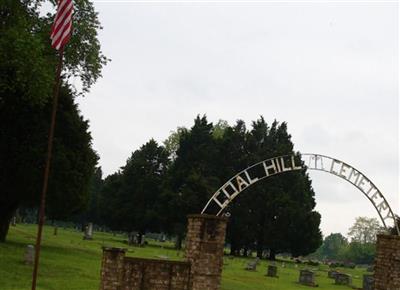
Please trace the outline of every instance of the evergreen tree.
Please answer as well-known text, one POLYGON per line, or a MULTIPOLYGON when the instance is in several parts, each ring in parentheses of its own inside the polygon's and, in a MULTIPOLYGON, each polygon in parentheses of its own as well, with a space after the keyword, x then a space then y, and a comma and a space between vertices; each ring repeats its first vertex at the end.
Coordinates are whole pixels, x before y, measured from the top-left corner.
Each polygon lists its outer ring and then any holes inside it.
MULTIPOLYGON (((322 240, 321 234, 319 229, 320 215, 313 210, 315 206, 314 193, 311 186, 311 182, 304 170, 300 172, 290 172, 271 177, 250 187, 238 197, 228 209, 231 213, 231 221, 228 226, 228 239, 233 247, 233 253, 238 252, 238 248, 249 249, 256 249, 260 258, 265 251, 269 251, 271 259, 275 259, 275 253, 290 252, 295 256, 308 254, 318 248, 322 240)), ((286 123, 280 124, 275 120, 269 128, 263 117, 252 123, 252 129, 242 142, 246 149, 236 155, 238 156, 229 160, 239 160, 244 157, 242 169, 263 160, 279 156, 294 154, 291 138, 287 131, 286 123)))
MULTIPOLYGON (((27 105, 23 100, 18 101, 5 98, 0 108, 0 124, 9 124, 9 126, 1 126, 0 139, 7 142, 0 142, 1 151, 0 158, 0 163, 4 165, 0 173, 0 185, 3 189, 0 196, 0 241, 4 241, 7 234, 9 222, 16 209, 21 206, 33 207, 38 205, 43 179, 43 171, 46 155, 46 145, 49 122, 48 118, 50 114, 52 105, 49 99, 43 106, 36 104, 27 105)), ((54 141, 54 146, 48 190, 46 211, 46 215, 51 219, 63 219, 84 209, 88 201, 89 195, 89 182, 95 168, 98 157, 91 147, 91 137, 88 131, 88 123, 80 115, 70 90, 63 87, 60 92, 59 106, 58 110, 54 141)))
POLYGON ((178 149, 176 153, 176 158, 169 173, 168 186, 164 193, 163 200, 167 202, 169 215, 167 217, 168 221, 165 223, 170 225, 169 231, 175 233, 178 237, 177 247, 180 247, 183 236, 186 229, 186 218, 188 214, 200 213, 210 196, 220 182, 218 178, 216 160, 218 152, 215 141, 213 137, 213 125, 207 121, 206 117, 196 116, 193 127, 188 131, 182 132, 178 149))
POLYGON ((119 171, 107 176, 104 180, 102 188, 100 193, 99 204, 99 218, 102 225, 105 225, 115 230, 121 230, 121 221, 123 221, 125 217, 124 216, 119 209, 120 209, 123 204, 123 202, 120 197, 121 196, 120 192, 122 184, 122 174, 121 171, 119 171))
MULTIPOLYGON (((246 129, 245 123, 239 119, 233 127, 225 126, 221 139, 218 139, 219 151, 219 159, 215 161, 218 162, 218 171, 220 179, 222 183, 250 165, 250 153, 248 149, 248 138, 249 134, 246 129)), ((251 220, 252 218, 250 210, 247 206, 246 201, 246 196, 240 196, 232 202, 227 210, 230 214, 229 223, 227 228, 226 239, 230 246, 232 255, 238 255, 241 248, 250 249, 254 243, 254 237, 252 234, 251 220)))
POLYGON ((96 167, 95 171, 90 180, 89 187, 88 192, 89 190, 89 196, 87 205, 84 211, 76 216, 74 216, 70 219, 73 221, 79 223, 83 226, 87 223, 91 222, 97 224, 101 224, 102 222, 100 215, 100 195, 103 188, 104 182, 102 178, 102 172, 101 167, 96 167))
POLYGON ((162 184, 167 170, 169 161, 167 153, 163 147, 158 145, 157 142, 152 139, 133 153, 119 174, 111 176, 106 179, 102 196, 103 202, 107 204, 104 208, 110 220, 108 224, 114 229, 122 230, 130 232, 134 231, 138 231, 141 237, 147 231, 159 231, 162 217, 158 211, 162 184))

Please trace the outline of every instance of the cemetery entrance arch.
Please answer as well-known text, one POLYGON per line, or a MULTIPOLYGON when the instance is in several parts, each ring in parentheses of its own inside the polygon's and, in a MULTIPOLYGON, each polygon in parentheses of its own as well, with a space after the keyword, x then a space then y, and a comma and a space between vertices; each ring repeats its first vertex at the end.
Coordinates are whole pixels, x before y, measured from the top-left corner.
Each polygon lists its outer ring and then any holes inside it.
POLYGON ((262 161, 251 166, 238 173, 230 179, 214 193, 203 209, 201 214, 214 214, 218 217, 224 211, 231 201, 243 191, 255 183, 268 177, 287 172, 309 169, 326 172, 342 178, 353 185, 362 192, 375 208, 385 228, 388 229, 388 223, 391 223, 396 229, 399 236, 400 234, 399 226, 396 221, 396 217, 383 194, 372 181, 357 169, 346 163, 337 159, 323 155, 306 153, 308 154, 288 155, 276 157, 262 161))

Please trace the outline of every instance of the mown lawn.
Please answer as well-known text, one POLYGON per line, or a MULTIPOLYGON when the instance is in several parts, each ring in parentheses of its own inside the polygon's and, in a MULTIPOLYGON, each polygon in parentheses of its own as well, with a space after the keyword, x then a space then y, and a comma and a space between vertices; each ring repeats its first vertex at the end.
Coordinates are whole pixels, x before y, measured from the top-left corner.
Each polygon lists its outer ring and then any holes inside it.
MULTIPOLYGON (((82 233, 71 229, 65 229, 59 228, 58 235, 54 236, 52 227, 45 227, 44 231, 38 283, 38 290, 97 290, 99 286, 102 246, 128 247, 128 256, 155 258, 162 256, 167 256, 173 260, 182 260, 182 253, 170 248, 168 243, 159 243, 151 242, 149 246, 143 248, 135 247, 129 247, 124 243, 125 237, 120 235, 115 235, 104 233, 94 233, 94 240, 88 241, 82 239, 82 233)), ((270 278, 265 276, 268 261, 261 261, 254 273, 243 269, 250 260, 241 258, 232 259, 227 256, 225 260, 222 281, 222 290, 283 290, 314 289, 309 287, 300 285, 297 282, 300 268, 306 267, 302 265, 298 266, 290 262, 285 262, 283 267, 283 262, 277 262, 279 278, 270 278)), ((7 242, 0 245, 0 290, 23 290, 30 289, 31 284, 32 266, 22 263, 26 245, 35 243, 36 226, 19 224, 15 227, 11 227, 7 242)), ((352 289, 345 286, 337 286, 333 284, 333 280, 327 278, 327 266, 313 267, 308 267, 310 269, 314 268, 317 272, 318 289, 326 290, 333 289, 352 289)), ((353 270, 347 269, 339 269, 344 272, 353 275, 353 285, 361 288, 361 279, 365 270, 357 268, 353 270)))

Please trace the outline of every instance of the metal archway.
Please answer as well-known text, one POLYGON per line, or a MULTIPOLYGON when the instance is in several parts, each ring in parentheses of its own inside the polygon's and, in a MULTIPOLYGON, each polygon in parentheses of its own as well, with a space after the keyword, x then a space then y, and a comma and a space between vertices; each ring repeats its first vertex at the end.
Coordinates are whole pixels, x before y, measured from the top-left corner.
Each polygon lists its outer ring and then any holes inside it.
POLYGON ((353 185, 363 193, 374 206, 385 228, 388 229, 386 221, 392 220, 399 236, 400 234, 399 226, 396 221, 396 217, 382 193, 371 180, 358 170, 343 161, 323 155, 306 153, 307 154, 301 154, 302 160, 296 155, 288 155, 276 157, 259 162, 245 169, 234 176, 216 191, 201 212, 205 214, 207 210, 213 206, 217 208, 216 216, 220 215, 230 202, 240 193, 248 187, 261 180, 271 176, 286 172, 308 169, 321 171, 333 174, 345 180, 353 185))

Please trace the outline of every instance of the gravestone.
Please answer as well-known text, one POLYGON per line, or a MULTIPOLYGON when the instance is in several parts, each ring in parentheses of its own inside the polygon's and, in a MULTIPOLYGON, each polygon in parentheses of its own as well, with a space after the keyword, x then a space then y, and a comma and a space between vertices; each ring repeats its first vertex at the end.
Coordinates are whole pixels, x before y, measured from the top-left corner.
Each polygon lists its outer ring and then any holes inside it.
POLYGON ((34 263, 35 255, 35 247, 32 245, 27 245, 26 250, 25 248, 24 258, 24 262, 25 264, 32 265, 34 263))
POLYGON ((254 271, 256 271, 257 264, 259 263, 259 258, 257 258, 253 261, 249 262, 245 268, 245 270, 254 271))
POLYGON ((350 286, 352 283, 352 279, 351 275, 346 274, 342 273, 337 273, 335 279, 335 284, 338 285, 346 285, 350 286))
POLYGON ((318 286, 315 282, 315 273, 312 271, 306 269, 304 270, 300 270, 299 281, 300 284, 308 286, 316 287, 318 286))
POLYGON ((15 216, 14 215, 11 221, 11 224, 12 226, 16 226, 17 221, 17 217, 15 216))
POLYGON ((92 240, 93 238, 93 225, 92 223, 88 223, 85 228, 84 236, 83 239, 86 240, 92 240))
POLYGON ((363 288, 361 289, 366 290, 373 290, 374 288, 374 279, 373 275, 368 274, 364 274, 366 275, 363 275, 363 288))
POLYGON ((277 274, 277 266, 273 265, 268 265, 266 276, 271 277, 278 277, 277 274))
POLYGON ((336 279, 337 274, 339 273, 341 273, 336 270, 329 270, 328 273, 328 278, 336 279))
POLYGON ((128 245, 133 245, 137 244, 137 233, 135 232, 131 232, 129 233, 128 234, 128 245))

